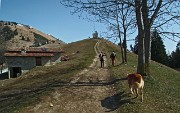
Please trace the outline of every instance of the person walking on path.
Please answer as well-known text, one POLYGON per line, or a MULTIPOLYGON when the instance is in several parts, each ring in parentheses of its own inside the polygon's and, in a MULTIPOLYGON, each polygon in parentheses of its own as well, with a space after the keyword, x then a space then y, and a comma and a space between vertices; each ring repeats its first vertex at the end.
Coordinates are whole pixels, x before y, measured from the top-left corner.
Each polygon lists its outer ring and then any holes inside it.
POLYGON ((104 67, 104 58, 105 54, 101 51, 99 55, 99 58, 101 63, 101 67, 104 67))
POLYGON ((112 65, 114 66, 115 65, 116 53, 113 51, 110 56, 110 57, 112 61, 112 65))

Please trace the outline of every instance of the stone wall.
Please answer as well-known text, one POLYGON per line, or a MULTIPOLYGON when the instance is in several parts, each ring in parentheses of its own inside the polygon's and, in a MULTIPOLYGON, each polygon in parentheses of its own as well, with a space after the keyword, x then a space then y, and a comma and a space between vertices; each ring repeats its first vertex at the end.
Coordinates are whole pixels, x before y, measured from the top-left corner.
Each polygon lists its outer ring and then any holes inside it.
POLYGON ((36 67, 36 62, 35 57, 8 57, 7 59, 7 63, 9 68, 12 67, 21 67, 22 73, 24 73, 30 70, 35 67, 36 67))
MULTIPOLYGON (((36 57, 6 57, 7 62, 9 70, 9 78, 12 74, 12 67, 20 67, 21 69, 21 74, 25 73, 32 69, 36 67, 36 57)), ((60 58, 60 53, 58 53, 53 57, 41 57, 41 62, 42 66, 50 65, 54 62, 60 58)))

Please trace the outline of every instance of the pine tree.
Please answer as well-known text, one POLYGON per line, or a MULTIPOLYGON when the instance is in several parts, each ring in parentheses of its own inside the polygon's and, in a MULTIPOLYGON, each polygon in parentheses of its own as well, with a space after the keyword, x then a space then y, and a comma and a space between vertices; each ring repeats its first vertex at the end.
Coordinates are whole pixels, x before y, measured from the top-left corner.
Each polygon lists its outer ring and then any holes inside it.
POLYGON ((135 54, 138 54, 138 36, 136 36, 135 41, 135 43, 133 51, 135 54))
POLYGON ((178 64, 176 64, 178 69, 179 67, 180 69, 180 41, 179 41, 176 47, 176 63, 178 64))
POLYGON ((175 68, 175 63, 174 56, 175 52, 173 50, 171 54, 171 55, 168 56, 169 65, 168 66, 172 68, 175 68))
MULTIPOLYGON (((152 40, 151 45, 151 59, 158 62, 163 64, 168 65, 169 61, 168 63, 168 56, 167 56, 165 47, 163 43, 162 39, 156 30, 152 32, 152 37, 151 35, 152 40)), ((133 50, 134 53, 138 54, 138 35, 135 39, 135 44, 133 50)))
POLYGON ((180 70, 180 48, 177 48, 176 51, 175 62, 176 66, 175 64, 176 68, 179 68, 180 70))
POLYGON ((168 65, 168 56, 167 56, 165 47, 163 43, 162 39, 156 30, 152 32, 152 36, 151 39, 152 37, 151 48, 151 59, 158 62, 163 64, 168 65))
POLYGON ((176 50, 172 52, 170 58, 169 56, 170 62, 170 67, 175 68, 179 68, 180 70, 180 41, 179 41, 176 47, 176 50))

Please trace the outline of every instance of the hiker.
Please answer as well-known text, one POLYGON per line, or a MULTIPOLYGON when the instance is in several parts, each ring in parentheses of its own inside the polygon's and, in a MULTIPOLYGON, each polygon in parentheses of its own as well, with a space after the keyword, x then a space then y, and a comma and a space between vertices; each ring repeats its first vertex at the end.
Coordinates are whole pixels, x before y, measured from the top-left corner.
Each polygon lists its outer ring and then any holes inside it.
POLYGON ((104 67, 104 58, 102 58, 106 55, 102 53, 104 52, 101 51, 99 55, 100 60, 101 64, 101 67, 104 67))
POLYGON ((113 51, 110 56, 110 57, 112 61, 112 62, 113 67, 115 63, 116 53, 113 51))

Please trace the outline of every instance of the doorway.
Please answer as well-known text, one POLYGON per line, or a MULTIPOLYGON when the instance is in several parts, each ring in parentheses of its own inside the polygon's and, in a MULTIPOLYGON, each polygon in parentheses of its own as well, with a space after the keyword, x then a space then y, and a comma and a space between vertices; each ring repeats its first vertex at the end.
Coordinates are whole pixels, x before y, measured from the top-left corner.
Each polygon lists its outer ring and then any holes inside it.
POLYGON ((15 78, 22 74, 21 69, 21 67, 12 67, 11 70, 11 78, 15 78))

